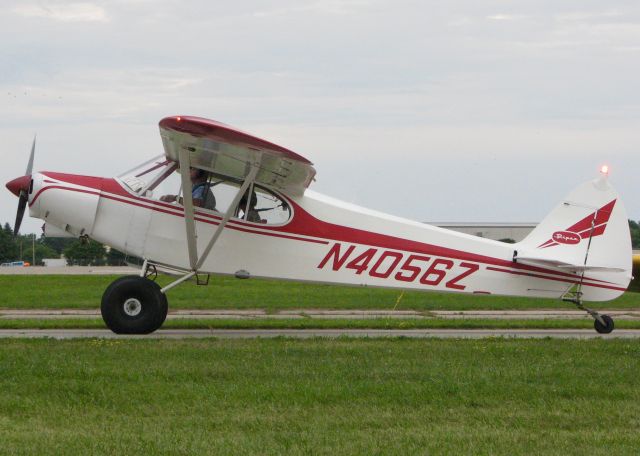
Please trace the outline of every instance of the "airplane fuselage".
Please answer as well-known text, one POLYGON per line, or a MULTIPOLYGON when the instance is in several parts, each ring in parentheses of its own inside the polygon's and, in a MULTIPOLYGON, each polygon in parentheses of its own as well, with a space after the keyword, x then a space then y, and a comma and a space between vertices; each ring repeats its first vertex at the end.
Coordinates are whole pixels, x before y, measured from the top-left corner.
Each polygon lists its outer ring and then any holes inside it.
MULTIPOLYGON (((405 289, 558 298, 580 281, 580 276, 559 268, 546 268, 517 263, 513 258, 518 246, 464 234, 358 207, 307 190, 303 195, 296 197, 280 196, 291 209, 291 216, 286 223, 272 225, 231 218, 199 271, 207 273, 232 275, 242 271, 255 277, 405 289)), ((190 269, 183 207, 176 203, 168 203, 134 193, 117 179, 91 177, 48 172, 33 174, 34 185, 29 197, 30 215, 42 219, 49 225, 74 236, 86 235, 130 255, 186 271, 190 269)), ((626 287, 612 280, 610 274, 588 274, 583 283, 586 300, 610 300, 622 294, 626 287)), ((196 207, 195 218, 198 251, 202 252, 222 219, 222 214, 196 207)))

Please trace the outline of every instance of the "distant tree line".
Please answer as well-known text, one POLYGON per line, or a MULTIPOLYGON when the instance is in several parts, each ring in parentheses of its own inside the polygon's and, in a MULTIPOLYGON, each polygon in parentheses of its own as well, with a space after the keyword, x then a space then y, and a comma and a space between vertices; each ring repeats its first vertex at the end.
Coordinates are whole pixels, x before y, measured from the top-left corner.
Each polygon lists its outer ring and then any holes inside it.
POLYGON ((43 265, 43 259, 49 259, 60 258, 64 255, 68 265, 90 265, 94 266, 103 265, 118 266, 130 263, 141 264, 141 260, 135 257, 127 256, 123 253, 113 248, 109 249, 102 244, 90 239, 84 240, 73 238, 58 238, 41 236, 37 239, 35 234, 19 235, 14 238, 11 226, 6 222, 0 230, 0 263, 19 261, 32 262, 35 254, 35 265, 43 265))
POLYGON ((636 221, 629 220, 629 224, 631 233, 632 245, 634 249, 640 249, 640 226, 639 222, 634 222, 636 221))

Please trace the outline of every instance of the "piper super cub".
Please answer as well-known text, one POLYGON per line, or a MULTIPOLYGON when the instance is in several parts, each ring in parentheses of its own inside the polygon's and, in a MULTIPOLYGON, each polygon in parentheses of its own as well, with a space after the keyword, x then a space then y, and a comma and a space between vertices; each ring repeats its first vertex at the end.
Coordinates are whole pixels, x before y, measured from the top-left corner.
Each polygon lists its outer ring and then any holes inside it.
POLYGON ((106 325, 116 333, 151 333, 162 325, 168 312, 167 290, 195 276, 199 283, 208 281, 209 274, 230 274, 244 279, 249 276, 430 291, 557 298, 569 301, 592 315, 596 331, 607 334, 614 329, 613 319, 583 306, 583 301, 607 301, 622 295, 631 280, 632 252, 626 212, 616 191, 610 186, 605 169, 601 176, 574 189, 521 243, 509 244, 459 233, 385 214, 323 196, 308 189, 316 172, 311 162, 292 151, 219 122, 196 117, 171 116, 158 123, 165 153, 113 179, 46 171, 32 173, 34 146, 25 175, 8 183, 7 188, 20 198, 15 228, 17 233, 28 202, 30 216, 45 220, 45 236, 87 236, 145 261, 139 275, 122 277, 111 283, 102 296, 101 312, 106 325), (173 270, 180 277, 163 288, 152 280, 157 267, 173 270))

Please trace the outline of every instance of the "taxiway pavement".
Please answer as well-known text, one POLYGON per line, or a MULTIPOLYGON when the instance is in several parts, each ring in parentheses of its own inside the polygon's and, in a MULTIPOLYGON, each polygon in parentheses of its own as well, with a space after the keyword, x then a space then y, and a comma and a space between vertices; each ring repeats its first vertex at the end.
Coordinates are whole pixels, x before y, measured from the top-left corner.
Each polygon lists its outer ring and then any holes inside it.
POLYGON ((401 330, 365 329, 228 329, 174 329, 160 330, 148 335, 117 335, 106 329, 5 329, 0 331, 0 338, 40 338, 63 339, 93 338, 110 339, 177 339, 200 338, 244 339, 255 338, 274 338, 279 337, 305 339, 310 338, 335 338, 342 337, 365 338, 390 338, 399 337, 412 338, 467 339, 500 338, 537 339, 543 338, 566 339, 591 339, 600 338, 609 339, 613 338, 636 339, 640 338, 640 330, 617 330, 607 335, 598 334, 593 330, 571 329, 525 329, 521 330, 509 329, 427 329, 401 330))

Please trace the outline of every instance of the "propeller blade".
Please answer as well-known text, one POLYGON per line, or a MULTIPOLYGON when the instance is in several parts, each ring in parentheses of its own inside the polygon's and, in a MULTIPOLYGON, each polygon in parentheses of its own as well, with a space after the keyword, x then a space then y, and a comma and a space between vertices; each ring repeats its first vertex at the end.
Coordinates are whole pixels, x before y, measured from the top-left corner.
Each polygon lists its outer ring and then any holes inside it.
POLYGON ((18 234, 22 221, 25 211, 26 206, 28 201, 28 196, 25 192, 21 192, 20 194, 18 208, 16 216, 16 222, 15 220, 13 235, 15 236, 18 234))
POLYGON ((35 149, 36 141, 36 135, 34 135, 30 156, 25 174, 25 175, 29 176, 32 174, 32 170, 33 166, 35 149))
POLYGON ((20 228, 28 201, 28 183, 30 183, 33 166, 35 151, 36 139, 36 135, 34 135, 31 151, 25 174, 25 176, 14 180, 7 184, 7 188, 17 195, 19 196, 19 201, 13 233, 15 237, 19 232, 20 228))

